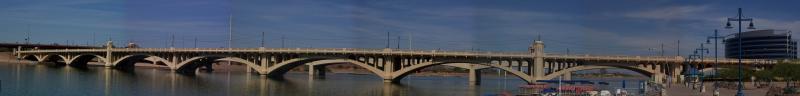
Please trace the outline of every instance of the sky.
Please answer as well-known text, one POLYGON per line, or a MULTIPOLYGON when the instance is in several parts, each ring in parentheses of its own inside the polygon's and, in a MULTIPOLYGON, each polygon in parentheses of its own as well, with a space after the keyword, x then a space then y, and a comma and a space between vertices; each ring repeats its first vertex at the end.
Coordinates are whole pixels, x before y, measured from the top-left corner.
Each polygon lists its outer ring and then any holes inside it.
POLYGON ((9 43, 23 42, 29 32, 32 43, 50 44, 55 43, 64 44, 99 45, 108 40, 113 40, 118 47, 131 41, 143 47, 160 48, 170 47, 187 48, 216 48, 232 46, 238 48, 256 48, 262 45, 261 41, 263 36, 265 48, 384 48, 388 46, 392 48, 431 50, 462 50, 526 52, 533 40, 543 40, 547 53, 565 54, 640 55, 659 55, 663 43, 665 55, 686 55, 706 41, 706 37, 713 35, 714 29, 719 29, 721 34, 731 34, 737 30, 723 29, 726 18, 735 17, 737 8, 743 8, 744 16, 754 18, 755 27, 761 29, 800 30, 800 14, 794 4, 800 4, 800 1, 792 0, 605 0, 554 0, 550 1, 530 0, 1 0, 0 8, 0 42, 9 43))

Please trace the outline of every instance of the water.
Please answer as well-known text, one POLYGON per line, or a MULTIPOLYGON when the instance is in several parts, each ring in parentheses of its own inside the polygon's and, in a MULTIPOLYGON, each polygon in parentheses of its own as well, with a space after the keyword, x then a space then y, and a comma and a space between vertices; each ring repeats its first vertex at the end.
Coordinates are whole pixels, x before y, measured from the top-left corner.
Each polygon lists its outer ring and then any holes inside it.
MULTIPOLYGON (((324 77, 311 77, 305 73, 287 73, 284 79, 272 79, 253 74, 242 72, 225 72, 199 73, 195 76, 188 76, 172 73, 168 70, 149 68, 138 68, 133 72, 125 72, 99 67, 89 67, 89 69, 78 69, 70 67, 57 67, 42 65, 16 64, 0 64, 0 96, 51 96, 55 95, 70 96, 171 96, 179 95, 184 96, 390 96, 402 95, 409 96, 462 96, 496 94, 504 92, 515 93, 520 93, 519 85, 526 83, 524 81, 512 76, 507 77, 487 75, 483 76, 481 85, 476 86, 468 84, 467 77, 451 76, 410 76, 402 80, 400 84, 384 83, 380 77, 373 75, 343 74, 328 74, 324 77)), ((630 87, 637 86, 634 82, 630 87)))

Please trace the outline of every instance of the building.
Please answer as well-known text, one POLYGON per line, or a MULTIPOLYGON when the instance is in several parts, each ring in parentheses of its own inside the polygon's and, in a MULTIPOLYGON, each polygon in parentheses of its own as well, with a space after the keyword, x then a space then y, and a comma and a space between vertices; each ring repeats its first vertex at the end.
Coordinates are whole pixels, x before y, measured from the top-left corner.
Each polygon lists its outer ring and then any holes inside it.
POLYGON ((776 30, 769 29, 765 30, 757 30, 753 31, 743 32, 741 36, 736 36, 737 33, 732 33, 729 37, 725 39, 725 58, 738 58, 739 53, 738 38, 741 37, 742 39, 742 49, 744 53, 741 58, 750 59, 791 59, 796 58, 797 50, 796 46, 797 44, 796 40, 791 40, 791 31, 781 30, 776 30))

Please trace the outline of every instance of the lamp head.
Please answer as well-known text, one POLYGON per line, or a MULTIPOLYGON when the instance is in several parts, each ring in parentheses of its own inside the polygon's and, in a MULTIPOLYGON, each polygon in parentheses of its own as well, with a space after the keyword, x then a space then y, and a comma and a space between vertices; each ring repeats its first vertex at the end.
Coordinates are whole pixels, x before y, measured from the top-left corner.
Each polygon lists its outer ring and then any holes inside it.
POLYGON ((754 26, 753 22, 751 21, 749 24, 747 29, 756 29, 754 26))
POLYGON ((728 29, 732 29, 733 28, 730 22, 731 21, 727 21, 726 26, 724 28, 728 29))

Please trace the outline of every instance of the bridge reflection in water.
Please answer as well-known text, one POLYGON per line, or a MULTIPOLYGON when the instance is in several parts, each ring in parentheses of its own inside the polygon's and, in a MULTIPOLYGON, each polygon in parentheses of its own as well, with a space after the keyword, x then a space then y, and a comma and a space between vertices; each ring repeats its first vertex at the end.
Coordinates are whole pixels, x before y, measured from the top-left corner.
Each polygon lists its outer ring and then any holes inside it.
POLYGON ((519 84, 525 84, 525 81, 514 78, 503 79, 502 77, 490 76, 484 76, 484 80, 493 83, 485 83, 479 86, 469 85, 466 77, 442 77, 436 76, 428 77, 410 76, 414 79, 408 79, 399 84, 382 82, 380 77, 373 75, 349 74, 328 74, 325 79, 310 76, 305 73, 298 73, 292 72, 285 74, 286 78, 282 80, 268 78, 241 72, 201 72, 193 76, 177 74, 168 74, 170 70, 142 67, 132 72, 98 67, 91 67, 84 69, 63 66, 59 67, 53 67, 49 64, 38 64, 34 65, 24 64, 0 64, 0 76, 5 84, 2 95, 15 96, 33 95, 38 96, 67 95, 65 96, 96 96, 100 95, 109 96, 155 96, 160 95, 181 96, 300 96, 324 96, 328 95, 343 96, 395 96, 399 95, 422 96, 434 96, 449 95, 468 96, 499 93, 506 91, 514 93, 519 84))

